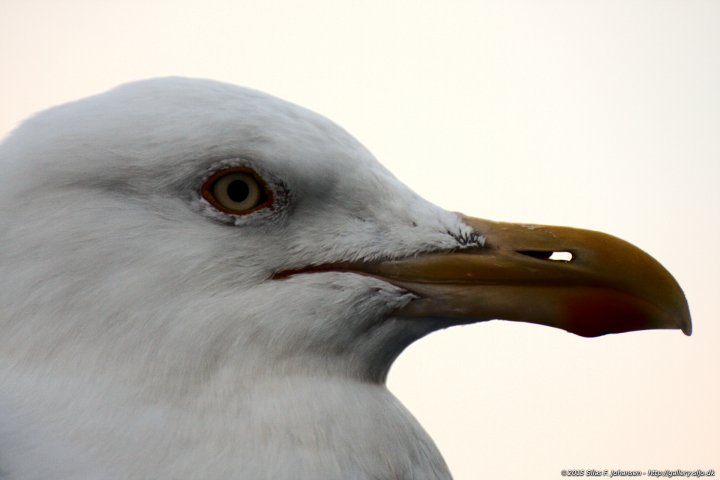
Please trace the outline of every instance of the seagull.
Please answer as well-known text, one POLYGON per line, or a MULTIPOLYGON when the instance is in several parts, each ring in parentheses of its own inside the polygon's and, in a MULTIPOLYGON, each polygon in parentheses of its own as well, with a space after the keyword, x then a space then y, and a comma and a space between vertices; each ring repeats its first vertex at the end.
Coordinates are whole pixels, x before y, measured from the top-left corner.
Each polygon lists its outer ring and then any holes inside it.
POLYGON ((0 147, 0 476, 3 480, 58 479, 450 479, 449 470, 429 435, 384 385, 390 366, 408 344, 440 328, 495 319, 537 323, 587 337, 645 329, 678 329, 691 334, 690 312, 680 286, 658 262, 631 244, 602 233, 568 228, 494 222, 447 211, 426 201, 394 177, 351 135, 321 115, 258 91, 209 80, 166 77, 135 82, 37 114, 18 127, 0 147))

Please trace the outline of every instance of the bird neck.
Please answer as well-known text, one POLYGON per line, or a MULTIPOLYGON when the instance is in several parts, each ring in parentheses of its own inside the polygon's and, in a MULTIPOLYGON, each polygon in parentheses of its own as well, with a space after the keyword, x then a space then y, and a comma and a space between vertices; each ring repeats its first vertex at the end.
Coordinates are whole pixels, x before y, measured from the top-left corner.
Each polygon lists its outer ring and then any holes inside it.
MULTIPOLYGON (((49 383, 37 370, 34 381, 23 375, 23 387, 15 391, 24 398, 16 398, 18 418, 29 423, 23 427, 47 430, 40 438, 73 438, 72 449, 106 472, 125 473, 128 459, 133 459, 134 468, 146 478, 197 478, 216 479, 227 478, 229 471, 242 471, 247 478, 307 479, 326 478, 411 478, 433 480, 450 478, 446 465, 432 441, 412 416, 383 385, 339 377, 309 374, 238 376, 236 370, 227 365, 216 370, 212 377, 191 385, 175 383, 169 370, 163 377, 152 371, 147 372, 146 381, 137 383, 130 374, 113 379, 67 374, 49 383)), ((37 451, 38 459, 46 453, 37 451)))

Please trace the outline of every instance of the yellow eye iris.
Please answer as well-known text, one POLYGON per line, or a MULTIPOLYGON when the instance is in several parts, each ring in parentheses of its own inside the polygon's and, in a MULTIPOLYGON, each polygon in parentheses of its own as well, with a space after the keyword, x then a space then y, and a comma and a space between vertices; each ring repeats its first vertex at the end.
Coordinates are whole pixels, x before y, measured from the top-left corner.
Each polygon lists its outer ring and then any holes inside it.
POLYGON ((212 175, 201 187, 201 195, 215 207, 226 213, 241 215, 250 213, 270 205, 272 201, 272 194, 263 181, 251 170, 239 167, 235 167, 221 170, 212 175))

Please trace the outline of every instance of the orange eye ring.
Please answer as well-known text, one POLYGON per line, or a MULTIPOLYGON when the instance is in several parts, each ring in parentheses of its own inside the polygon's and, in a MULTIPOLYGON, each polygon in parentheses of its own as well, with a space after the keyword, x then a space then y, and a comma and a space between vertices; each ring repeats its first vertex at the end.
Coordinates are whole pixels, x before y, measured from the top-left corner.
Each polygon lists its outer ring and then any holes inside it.
POLYGON ((246 215, 272 205, 274 200, 272 191, 262 179, 251 169, 244 167, 230 167, 221 169, 210 176, 203 184, 200 189, 201 196, 217 209, 225 213, 235 215, 246 215))

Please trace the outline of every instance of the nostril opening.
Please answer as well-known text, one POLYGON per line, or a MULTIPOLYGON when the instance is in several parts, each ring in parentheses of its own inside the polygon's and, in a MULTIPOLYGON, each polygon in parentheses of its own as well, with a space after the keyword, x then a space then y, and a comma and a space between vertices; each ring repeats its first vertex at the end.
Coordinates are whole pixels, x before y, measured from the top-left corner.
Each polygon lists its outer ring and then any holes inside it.
POLYGON ((563 261, 568 262, 572 261, 573 257, 572 253, 568 251, 554 251, 551 256, 550 254, 549 260, 558 261, 563 261))
POLYGON ((550 258, 550 256, 555 252, 549 251, 536 251, 526 250, 524 251, 518 251, 518 253, 535 258, 543 260, 546 260, 550 258))
POLYGON ((544 251, 526 250, 521 251, 517 252, 521 254, 542 260, 569 262, 572 261, 573 257, 572 253, 568 251, 544 251))

